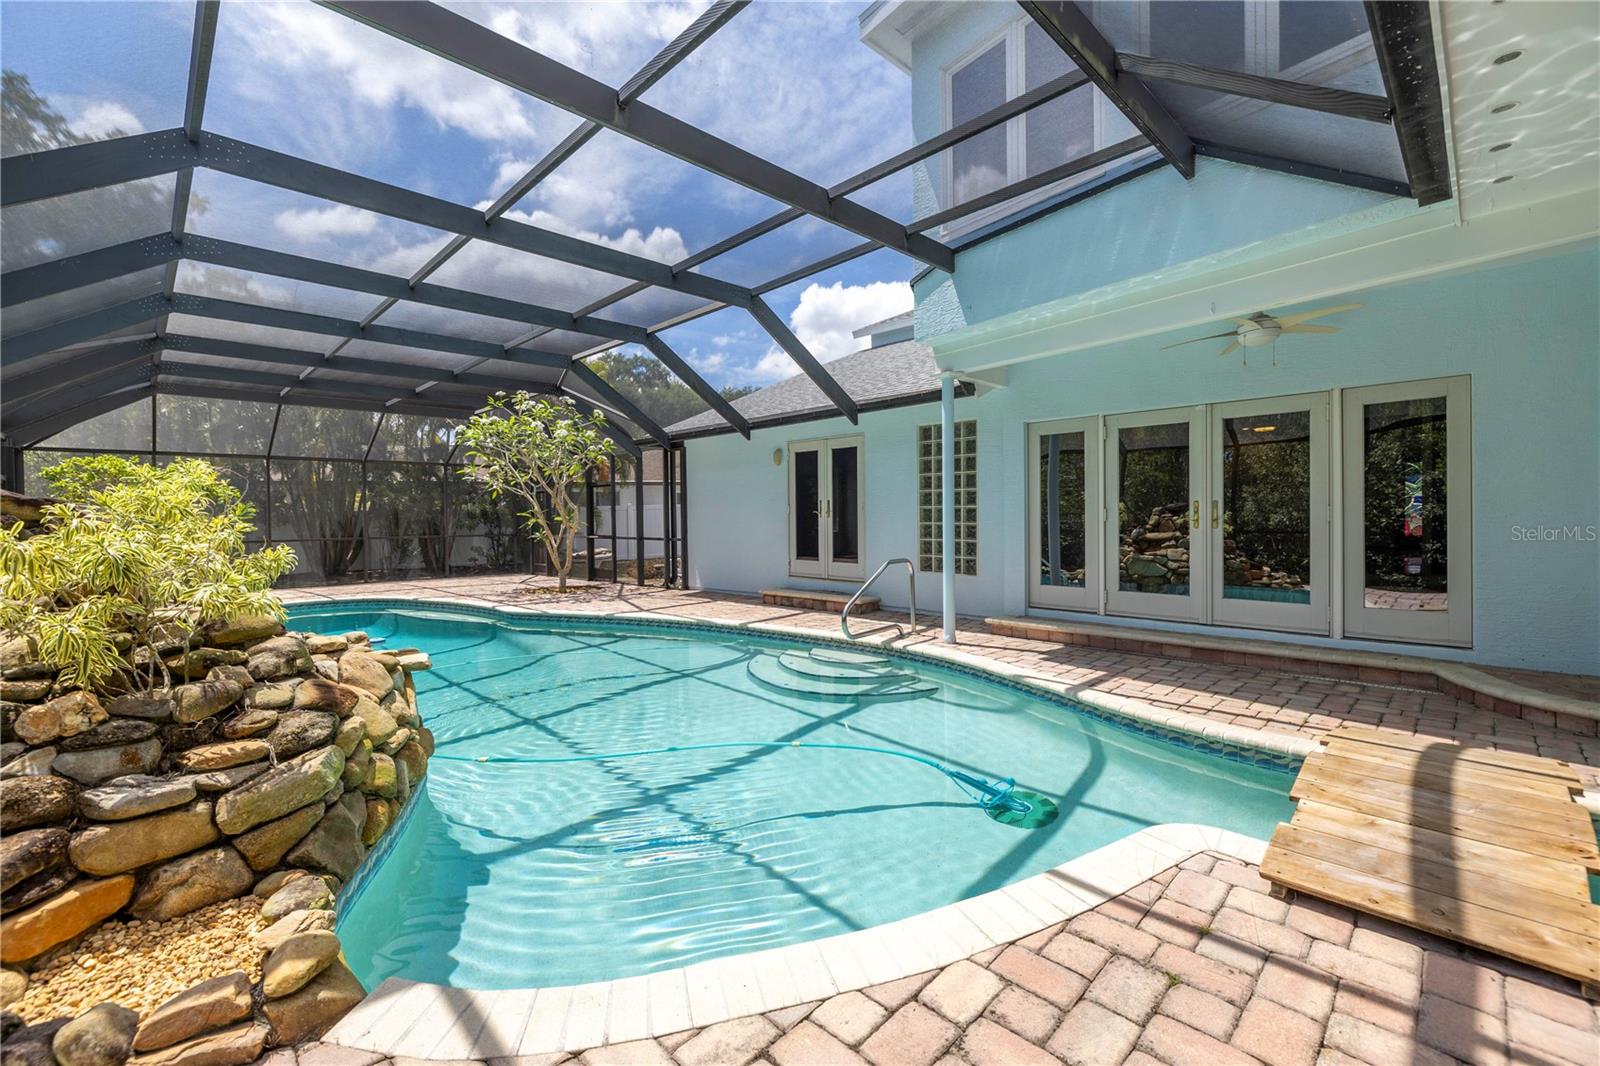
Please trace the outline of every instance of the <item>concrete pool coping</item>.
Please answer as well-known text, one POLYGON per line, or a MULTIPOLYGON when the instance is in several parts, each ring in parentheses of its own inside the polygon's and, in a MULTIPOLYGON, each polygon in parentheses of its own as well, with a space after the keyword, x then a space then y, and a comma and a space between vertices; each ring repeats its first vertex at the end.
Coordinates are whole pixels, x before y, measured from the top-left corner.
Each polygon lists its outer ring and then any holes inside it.
POLYGON ((617 980, 533 989, 468 990, 392 977, 386 980, 324 1037, 325 1042, 385 1055, 440 1060, 483 1059, 567 1052, 667 1035, 735 1018, 782 1009, 933 970, 1037 932, 1088 911, 1201 852, 1221 853, 1250 864, 1259 864, 1267 844, 1238 833, 1200 824, 1168 823, 1147 828, 1012 885, 896 921, 844 934, 617 980))

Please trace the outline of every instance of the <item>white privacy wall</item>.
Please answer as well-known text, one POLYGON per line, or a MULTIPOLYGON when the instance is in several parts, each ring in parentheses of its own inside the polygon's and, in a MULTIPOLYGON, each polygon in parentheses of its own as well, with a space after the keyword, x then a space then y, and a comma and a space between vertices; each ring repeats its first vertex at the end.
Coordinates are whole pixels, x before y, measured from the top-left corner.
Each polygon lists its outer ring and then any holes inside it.
MULTIPOLYGON (((1249 366, 1216 356, 1222 341, 1160 352, 1162 345, 1207 332, 1196 329, 1013 366, 1007 387, 957 402, 957 418, 977 418, 979 457, 979 573, 957 579, 957 608, 963 615, 1026 614, 1026 426, 1030 421, 1226 401, 1464 374, 1472 378, 1473 648, 1442 649, 1390 644, 1393 650, 1489 663, 1600 674, 1600 542, 1581 535, 1600 523, 1600 251, 1581 251, 1352 295, 1365 308, 1338 316, 1339 334, 1283 338, 1276 351, 1251 351, 1249 366), (1576 530, 1578 535, 1535 540, 1523 529, 1576 530)), ((936 403, 863 415, 858 429, 841 418, 759 431, 749 443, 733 434, 689 442, 688 490, 690 582, 709 589, 751 592, 770 586, 851 588, 854 584, 787 577, 787 466, 774 466, 771 454, 791 441, 861 432, 865 436, 866 566, 915 553, 915 426, 938 421, 936 403)), ((919 606, 933 615, 940 606, 937 574, 919 576, 919 606)), ((877 588, 886 604, 904 605, 904 579, 886 576, 877 588)), ((1130 624, 1215 633, 1225 629, 1125 620, 1130 624)), ((1308 642, 1371 649, 1386 645, 1297 637, 1308 642)))

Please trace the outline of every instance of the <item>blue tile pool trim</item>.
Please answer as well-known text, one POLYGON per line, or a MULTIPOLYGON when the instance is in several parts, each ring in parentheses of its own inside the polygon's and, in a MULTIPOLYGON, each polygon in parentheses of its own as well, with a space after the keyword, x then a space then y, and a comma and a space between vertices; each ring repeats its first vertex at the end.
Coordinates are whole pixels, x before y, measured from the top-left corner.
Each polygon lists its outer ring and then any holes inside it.
MULTIPOLYGON (((813 637, 777 633, 735 624, 714 624, 684 619, 650 618, 518 610, 419 599, 355 598, 289 604, 291 625, 299 614, 343 611, 396 612, 475 618, 511 628, 548 629, 589 629, 602 632, 626 629, 689 633, 725 638, 735 635, 793 645, 815 644, 859 648, 861 643, 820 633, 813 637)), ((1299 770, 1303 757, 1224 741, 1158 725, 1074 700, 1051 690, 981 668, 908 649, 873 644, 872 652, 920 663, 1010 689, 1132 733, 1250 765, 1293 773, 1299 770)), ((384 839, 396 837, 392 828, 384 839)))

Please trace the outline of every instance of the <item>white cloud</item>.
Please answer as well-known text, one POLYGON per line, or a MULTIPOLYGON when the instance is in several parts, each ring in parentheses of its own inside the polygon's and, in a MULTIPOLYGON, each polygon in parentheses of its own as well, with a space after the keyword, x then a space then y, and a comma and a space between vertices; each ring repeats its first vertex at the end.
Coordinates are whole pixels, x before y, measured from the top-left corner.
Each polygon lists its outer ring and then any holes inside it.
POLYGON ((614 85, 622 81, 664 44, 678 35, 707 5, 704 0, 688 3, 642 3, 620 2, 498 5, 481 3, 451 4, 459 13, 564 64, 614 85))
POLYGON ((84 138, 93 140, 106 138, 114 134, 130 135, 144 132, 145 126, 134 114, 121 104, 109 101, 96 101, 86 105, 70 123, 73 132, 84 138))
POLYGON ((278 230, 298 241, 316 241, 337 237, 370 235, 376 230, 379 222, 378 216, 360 208, 341 204, 322 209, 288 210, 278 213, 273 220, 278 230))
POLYGON ((915 305, 910 283, 897 281, 852 285, 835 282, 831 287, 813 283, 802 292, 799 303, 790 317, 790 325, 796 335, 819 360, 825 362, 865 347, 869 338, 856 338, 851 335, 857 329, 911 309, 915 305))

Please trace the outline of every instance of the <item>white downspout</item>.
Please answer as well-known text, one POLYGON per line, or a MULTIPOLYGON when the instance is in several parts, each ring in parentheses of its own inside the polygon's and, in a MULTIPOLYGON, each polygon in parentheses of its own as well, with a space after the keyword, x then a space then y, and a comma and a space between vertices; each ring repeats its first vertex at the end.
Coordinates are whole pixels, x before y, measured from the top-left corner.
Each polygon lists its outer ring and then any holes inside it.
POLYGON ((943 643, 955 643, 956 620, 955 601, 955 572, 954 427, 954 374, 946 370, 941 375, 941 510, 943 643))

